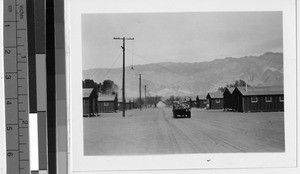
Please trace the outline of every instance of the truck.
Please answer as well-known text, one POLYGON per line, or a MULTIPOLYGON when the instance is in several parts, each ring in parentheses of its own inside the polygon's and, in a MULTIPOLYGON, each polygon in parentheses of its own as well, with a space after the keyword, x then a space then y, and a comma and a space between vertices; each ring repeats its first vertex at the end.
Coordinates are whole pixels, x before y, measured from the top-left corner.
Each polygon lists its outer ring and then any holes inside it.
POLYGON ((173 104, 173 110, 172 108, 173 114, 173 118, 191 118, 191 115, 189 102, 185 101, 174 101, 173 104))

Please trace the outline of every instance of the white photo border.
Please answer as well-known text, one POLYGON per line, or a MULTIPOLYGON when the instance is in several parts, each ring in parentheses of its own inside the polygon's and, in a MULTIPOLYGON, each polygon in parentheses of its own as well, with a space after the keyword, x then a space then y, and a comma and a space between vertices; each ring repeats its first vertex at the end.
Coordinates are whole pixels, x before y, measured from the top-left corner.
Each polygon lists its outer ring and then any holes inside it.
POLYGON ((219 172, 217 169, 228 169, 232 173, 237 172, 230 169, 241 169, 237 171, 243 171, 250 168, 263 169, 277 168, 279 172, 287 168, 294 168, 298 166, 297 159, 298 149, 297 138, 297 105, 296 90, 297 74, 296 42, 296 0, 191 0, 112 0, 108 1, 102 0, 66 0, 66 37, 67 49, 68 105, 69 129, 69 152, 70 170, 73 172, 85 173, 99 171, 125 171, 190 170, 209 170, 214 169, 219 172), (285 109, 284 113, 285 131, 285 153, 251 153, 201 154, 159 155, 137 156, 84 156, 83 139, 82 96, 82 88, 81 25, 81 14, 86 13, 146 13, 169 12, 217 12, 220 11, 224 12, 235 11, 282 11, 283 21, 283 44, 284 66, 284 81, 285 109))

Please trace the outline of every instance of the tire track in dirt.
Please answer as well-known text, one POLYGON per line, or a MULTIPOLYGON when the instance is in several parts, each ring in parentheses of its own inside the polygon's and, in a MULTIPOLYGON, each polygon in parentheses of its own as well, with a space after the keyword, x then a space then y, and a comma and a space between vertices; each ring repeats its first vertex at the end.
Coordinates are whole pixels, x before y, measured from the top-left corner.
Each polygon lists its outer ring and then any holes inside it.
MULTIPOLYGON (((236 145, 230 142, 228 141, 230 140, 226 140, 225 136, 222 136, 222 132, 223 134, 227 131, 222 130, 221 127, 216 126, 213 128, 215 128, 214 132, 209 133, 202 133, 205 135, 209 138, 226 148, 231 147, 239 151, 240 152, 254 152, 258 151, 254 149, 249 146, 251 144, 247 143, 241 143, 248 138, 243 137, 244 140, 236 141, 236 145)), ((204 124, 200 122, 193 122, 192 124, 196 125, 197 129, 200 129, 197 127, 202 127, 205 129, 212 129, 208 127, 210 126, 204 124)), ((241 137, 231 135, 227 138, 234 140, 241 138, 241 137)), ((260 147, 264 144, 257 142, 254 143, 259 147, 260 147)), ((194 117, 198 120, 201 118, 194 117)), ((238 135, 238 132, 235 132, 236 135, 238 135)), ((256 149, 260 149, 262 148, 258 148, 256 149)))
POLYGON ((224 142, 222 143, 221 144, 221 140, 218 139, 210 135, 209 135, 203 131, 205 129, 197 128, 196 126, 192 126, 193 122, 190 120, 180 120, 182 121, 176 123, 179 125, 175 126, 183 132, 185 132, 185 137, 186 135, 189 139, 191 143, 192 141, 194 145, 195 152, 200 153, 210 153, 215 152, 228 151, 228 149, 236 149, 236 148, 232 146, 229 148, 230 144, 229 146, 224 146, 224 142))
MULTIPOLYGON (((219 138, 222 136, 217 136, 217 132, 221 130, 218 130, 218 127, 215 127, 216 129, 210 133, 203 132, 203 129, 205 129, 209 130, 209 127, 206 125, 200 122, 191 122, 191 124, 195 125, 195 129, 199 131, 202 131, 202 134, 206 136, 208 138, 213 142, 216 144, 221 146, 228 150, 231 149, 236 150, 240 152, 247 152, 247 149, 243 148, 240 147, 231 143, 223 138, 219 138), (202 127, 202 129, 199 128, 202 127)), ((197 119, 199 119, 198 117, 197 119)))
POLYGON ((157 109, 154 115, 153 123, 155 126, 155 131, 153 139, 151 139, 149 140, 153 142, 152 143, 154 151, 164 154, 165 153, 174 153, 175 150, 174 149, 173 145, 170 145, 166 146, 165 143, 171 140, 168 140, 168 136, 165 135, 167 131, 163 129, 161 121, 159 118, 161 117, 161 111, 157 109))
MULTIPOLYGON (((235 147, 242 152, 253 152, 274 151, 278 151, 278 149, 273 148, 270 144, 267 148, 270 150, 265 149, 266 144, 256 140, 256 137, 246 135, 241 135, 241 132, 245 132, 243 131, 238 131, 238 129, 233 128, 226 124, 222 126, 218 126, 218 120, 216 119, 212 119, 208 124, 209 124, 214 127, 215 131, 210 134, 206 134, 209 136, 217 139, 224 142, 224 143, 232 146, 235 147), (228 139, 233 140, 230 143, 228 139), (227 135, 227 136, 224 135, 228 134, 227 135), (224 134, 223 136, 221 135, 224 134)), ((204 124, 200 121, 197 121, 192 124, 196 124, 207 129, 210 129, 207 124, 204 124)), ((197 120, 201 120, 201 118, 197 117, 194 118, 197 120)))
POLYGON ((173 118, 167 116, 165 111, 166 110, 162 109, 162 117, 167 126, 168 126, 169 132, 172 136, 173 137, 172 140, 174 140, 177 142, 178 146, 180 149, 179 153, 182 153, 184 150, 185 154, 187 152, 191 153, 192 152, 197 152, 197 144, 188 136, 187 131, 185 131, 180 128, 172 122, 173 120, 173 118))
POLYGON ((170 148, 172 149, 170 149, 172 153, 181 153, 181 149, 179 144, 174 134, 174 132, 170 127, 168 121, 166 121, 165 117, 165 113, 163 109, 161 107, 159 110, 159 114, 157 116, 159 119, 157 123, 158 123, 158 127, 160 128, 161 132, 163 132, 165 135, 166 139, 165 139, 169 149, 170 148))
MULTIPOLYGON (((241 115, 235 116, 237 114, 235 113, 227 119, 222 119, 222 115, 220 118, 220 114, 212 117, 199 117, 197 114, 194 118, 196 123, 205 127, 210 125, 209 130, 212 126, 215 131, 208 135, 213 135, 222 141, 228 142, 248 152, 281 152, 284 148, 284 141, 279 140, 275 138, 270 138, 267 136, 261 136, 261 132, 266 131, 262 126, 264 125, 257 125, 256 120, 253 125, 253 120, 248 124, 244 124, 245 116, 241 115), (261 130, 255 131, 252 129, 263 129, 261 130), (259 135, 255 135, 258 131, 259 135), (234 121, 229 120, 234 118, 234 121)), ((261 122, 264 121, 263 119, 260 119, 261 122)), ((272 130, 269 131, 273 133, 272 130)), ((205 114, 205 112, 202 113, 205 114)), ((248 118, 250 117, 245 117, 248 118)))
POLYGON ((219 147, 214 147, 214 149, 218 149, 219 152, 221 150, 219 146, 222 146, 224 150, 231 151, 233 150, 241 152, 246 152, 246 150, 235 145, 227 141, 216 136, 213 136, 213 132, 209 133, 205 133, 208 131, 206 131, 207 127, 203 126, 204 124, 200 125, 194 122, 196 120, 188 119, 174 119, 179 121, 176 122, 176 126, 172 121, 172 123, 165 117, 166 121, 168 122, 170 126, 174 128, 179 135, 187 142, 191 145, 192 145, 192 148, 195 152, 200 151, 212 152, 213 147, 212 146, 217 146, 219 147), (210 147, 204 146, 204 147, 197 143, 199 140, 195 139, 195 137, 201 137, 203 134, 202 138, 205 138, 204 143, 206 140, 205 144, 209 143, 206 141, 209 141, 211 145, 210 147))

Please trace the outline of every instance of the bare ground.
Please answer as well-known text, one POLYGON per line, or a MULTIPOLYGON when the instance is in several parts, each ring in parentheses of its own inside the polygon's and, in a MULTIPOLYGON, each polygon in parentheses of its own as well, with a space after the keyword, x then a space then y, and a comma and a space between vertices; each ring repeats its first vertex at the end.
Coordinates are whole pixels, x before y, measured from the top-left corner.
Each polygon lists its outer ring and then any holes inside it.
POLYGON ((172 109, 163 107, 162 108, 144 109, 143 111, 137 110, 126 111, 126 117, 122 118, 121 113, 103 114, 99 117, 84 118, 84 151, 85 155, 136 155, 159 154, 203 153, 224 153, 247 152, 284 152, 285 148, 284 139, 284 112, 278 112, 242 113, 195 109, 192 109, 192 118, 186 118, 176 119, 172 118, 172 109))

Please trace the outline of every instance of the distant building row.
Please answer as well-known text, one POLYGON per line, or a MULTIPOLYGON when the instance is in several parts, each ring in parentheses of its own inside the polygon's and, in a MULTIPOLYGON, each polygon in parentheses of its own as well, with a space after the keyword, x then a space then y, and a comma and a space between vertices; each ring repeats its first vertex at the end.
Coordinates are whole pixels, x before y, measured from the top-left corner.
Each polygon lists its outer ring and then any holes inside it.
POLYGON ((241 112, 261 112, 280 111, 284 111, 284 93, 282 87, 237 87, 235 88, 225 88, 225 91, 223 93, 219 92, 208 93, 205 97, 205 95, 197 96, 193 98, 187 98, 190 102, 191 107, 211 109, 220 109, 236 111, 241 112))
MULTIPOLYGON (((99 113, 108 113, 117 112, 117 110, 123 110, 122 100, 118 99, 116 95, 104 95, 102 94, 98 95, 94 88, 84 88, 83 91, 83 115, 86 116, 96 115, 99 113)), ((132 109, 136 107, 134 102, 129 100, 130 101, 125 101, 126 110, 132 109)))

